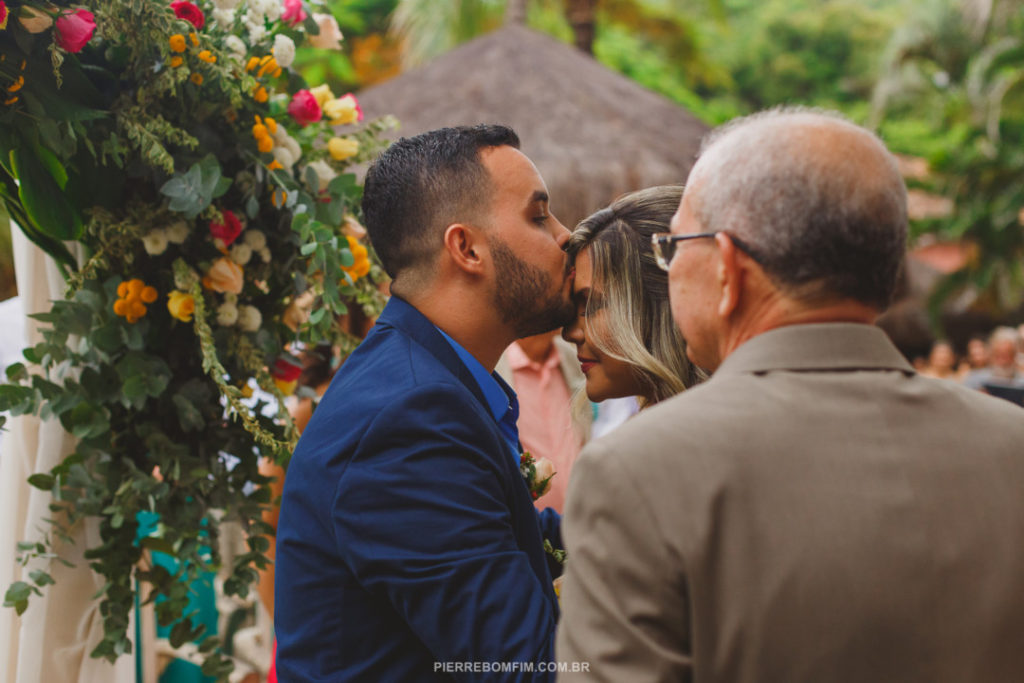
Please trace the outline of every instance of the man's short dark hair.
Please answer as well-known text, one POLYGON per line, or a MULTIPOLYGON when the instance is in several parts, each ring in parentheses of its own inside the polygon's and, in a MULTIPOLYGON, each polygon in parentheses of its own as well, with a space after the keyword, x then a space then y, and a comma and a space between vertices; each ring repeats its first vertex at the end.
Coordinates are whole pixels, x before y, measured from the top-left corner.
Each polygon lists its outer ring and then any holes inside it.
POLYGON ((482 124, 473 126, 447 127, 399 140, 384 151, 368 171, 365 182, 362 205, 367 231, 386 272, 394 279, 404 271, 429 264, 440 249, 444 228, 454 222, 472 220, 480 205, 489 203, 491 188, 489 175, 480 158, 480 149, 503 146, 519 148, 519 137, 507 126, 482 124))

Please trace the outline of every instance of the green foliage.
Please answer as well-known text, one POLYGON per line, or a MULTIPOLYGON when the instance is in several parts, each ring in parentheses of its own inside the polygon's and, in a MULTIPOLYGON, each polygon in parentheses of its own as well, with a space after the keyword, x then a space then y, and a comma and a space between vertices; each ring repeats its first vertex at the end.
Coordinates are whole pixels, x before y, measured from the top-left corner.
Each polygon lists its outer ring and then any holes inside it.
MULTIPOLYGON (((357 343, 337 326, 334 316, 357 304, 372 316, 384 305, 377 284, 384 276, 369 247, 345 235, 346 224, 358 220, 361 188, 347 167, 371 160, 383 146, 379 135, 394 122, 297 125, 286 112, 290 96, 307 85, 295 71, 247 68, 249 56, 269 65, 270 47, 279 34, 301 43, 305 29, 265 20, 266 36, 234 35, 211 19, 212 4, 204 2, 208 22, 200 32, 175 16, 165 0, 85 1, 98 23, 96 35, 78 55, 54 47, 53 30, 29 35, 13 17, 0 35, 0 84, 24 76, 24 86, 0 110, 0 198, 23 231, 62 265, 67 279, 67 295, 39 316, 43 341, 24 351, 26 363, 11 366, 0 389, 0 411, 57 421, 76 440, 75 451, 50 471, 34 473, 27 483, 53 494, 51 534, 70 541, 69 530, 87 517, 98 521, 100 544, 83 550, 90 569, 105 578, 98 595, 105 635, 91 655, 113 659, 132 650, 127 630, 137 590, 143 590, 174 645, 201 639, 205 673, 224 679, 232 669, 218 642, 189 619, 187 584, 222 564, 217 545, 219 521, 237 520, 247 535, 250 551, 237 556, 224 585, 228 594, 245 595, 268 559, 262 512, 270 500, 257 466, 263 457, 285 464, 298 436, 285 407, 276 368, 296 341, 310 345, 327 339, 348 350, 357 343), (358 155, 346 160, 331 159, 325 143, 339 132, 360 144, 358 155), (176 573, 151 562, 150 551, 166 552, 178 561, 176 573), (254 385, 277 401, 277 413, 266 414, 267 399, 246 399, 254 385), (228 213, 240 219, 241 234, 225 233, 228 213), (76 241, 86 256, 78 263, 63 242, 76 241), (282 92, 260 102, 257 88, 282 92), (185 51, 174 49, 174 35, 181 36, 185 51)), ((21 612, 53 579, 44 566, 59 560, 49 537, 19 546, 19 562, 29 573, 6 589, 5 604, 21 612)))
POLYGON ((961 270, 948 277, 932 296, 932 309, 936 317, 945 301, 971 287, 977 294, 976 307, 999 317, 1019 307, 1024 299, 1024 128, 1024 10, 1024 3, 1005 1, 992 4, 990 16, 971 15, 965 6, 948 0, 932 0, 921 7, 908 26, 895 34, 888 49, 889 66, 875 93, 876 115, 883 131, 899 139, 897 146, 927 156, 934 173, 929 187, 955 200, 952 216, 923 226, 943 239, 960 240, 971 246, 972 257, 961 270))

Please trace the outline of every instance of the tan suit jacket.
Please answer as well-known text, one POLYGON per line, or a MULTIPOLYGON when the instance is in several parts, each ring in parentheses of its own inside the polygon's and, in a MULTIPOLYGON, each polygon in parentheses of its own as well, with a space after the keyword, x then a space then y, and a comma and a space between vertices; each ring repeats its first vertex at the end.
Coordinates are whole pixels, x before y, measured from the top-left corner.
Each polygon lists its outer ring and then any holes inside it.
POLYGON ((795 326, 774 330, 749 340, 728 357, 710 381, 636 416, 609 436, 591 443, 579 457, 570 487, 563 528, 569 554, 556 652, 559 661, 587 663, 589 672, 558 679, 628 683, 667 681, 793 683, 864 682, 971 683, 1024 680, 1024 409, 945 381, 918 376, 877 327, 849 324, 795 326))

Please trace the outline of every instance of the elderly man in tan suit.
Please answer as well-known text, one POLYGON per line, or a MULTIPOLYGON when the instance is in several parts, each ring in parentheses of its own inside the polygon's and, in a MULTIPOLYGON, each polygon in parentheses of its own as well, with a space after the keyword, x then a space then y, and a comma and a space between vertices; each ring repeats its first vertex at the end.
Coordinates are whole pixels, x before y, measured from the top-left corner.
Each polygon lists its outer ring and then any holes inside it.
POLYGON ((569 554, 556 652, 566 670, 587 670, 558 679, 636 683, 655 681, 794 683, 870 682, 971 683, 1024 680, 1024 411, 1010 403, 918 375, 872 322, 889 302, 905 246, 905 189, 893 159, 876 136, 829 113, 772 111, 735 122, 711 137, 693 170, 669 235, 656 244, 668 266, 672 307, 694 363, 715 372, 710 381, 638 415, 614 433, 587 446, 576 463, 563 528, 569 554))

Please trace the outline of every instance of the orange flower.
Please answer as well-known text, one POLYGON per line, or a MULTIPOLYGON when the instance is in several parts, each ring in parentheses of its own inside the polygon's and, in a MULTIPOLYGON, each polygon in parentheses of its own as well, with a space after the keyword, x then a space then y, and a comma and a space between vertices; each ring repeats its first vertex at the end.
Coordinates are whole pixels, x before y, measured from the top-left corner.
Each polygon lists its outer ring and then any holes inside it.
POLYGON ((268 92, 263 86, 259 86, 253 93, 253 97, 256 102, 261 103, 265 103, 269 98, 268 92))
POLYGON ((173 56, 170 60, 169 64, 173 68, 179 67, 183 64, 184 60, 181 56, 173 56))
POLYGON ((185 51, 186 47, 185 37, 180 34, 174 34, 169 39, 169 43, 170 49, 174 52, 181 53, 185 51))
POLYGON ((136 278, 120 283, 117 290, 119 298, 113 305, 113 309, 116 315, 126 318, 127 322, 134 323, 148 312, 145 304, 156 302, 158 295, 156 288, 147 285, 140 279, 136 278))
POLYGON ((230 258, 222 257, 213 263, 203 279, 203 286, 217 292, 239 294, 242 290, 244 282, 244 275, 242 267, 235 263, 230 258))
POLYGON ((211 64, 216 63, 217 57, 212 54, 210 50, 203 50, 198 54, 198 58, 203 61, 211 64))
POLYGON ((359 243, 357 239, 351 236, 346 236, 349 248, 354 258, 353 264, 349 266, 343 266, 342 270, 348 274, 351 278, 354 281, 368 274, 370 270, 370 264, 367 247, 359 243))
POLYGON ((198 86, 202 84, 204 79, 202 75, 198 73, 192 73, 190 77, 191 82, 198 86))

